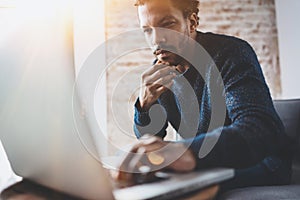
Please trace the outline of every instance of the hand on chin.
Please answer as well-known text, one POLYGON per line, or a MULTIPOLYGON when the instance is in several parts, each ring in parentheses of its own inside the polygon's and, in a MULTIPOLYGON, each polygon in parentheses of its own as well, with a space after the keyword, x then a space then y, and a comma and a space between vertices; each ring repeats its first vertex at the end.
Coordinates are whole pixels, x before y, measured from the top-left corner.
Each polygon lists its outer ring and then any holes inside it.
POLYGON ((163 56, 159 55, 157 56, 158 62, 158 63, 163 64, 169 65, 172 66, 176 66, 179 62, 178 63, 177 59, 173 58, 173 56, 169 55, 171 56, 163 56))

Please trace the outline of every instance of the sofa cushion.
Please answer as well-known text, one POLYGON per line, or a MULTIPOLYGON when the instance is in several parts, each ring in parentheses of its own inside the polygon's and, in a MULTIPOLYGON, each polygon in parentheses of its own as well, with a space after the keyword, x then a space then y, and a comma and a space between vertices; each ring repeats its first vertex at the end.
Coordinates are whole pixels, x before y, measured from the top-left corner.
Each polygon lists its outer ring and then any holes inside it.
POLYGON ((275 108, 283 123, 286 129, 286 131, 290 138, 294 140, 299 140, 300 132, 300 106, 300 99, 295 99, 291 100, 273 100, 275 108))
POLYGON ((300 185, 288 185, 284 186, 272 186, 250 187, 241 189, 237 189, 229 191, 220 196, 218 199, 223 200, 278 200, 282 199, 287 200, 285 199, 294 200, 299 200, 300 196, 300 185))
POLYGON ((289 100, 274 100, 274 104, 275 108, 283 123, 285 127, 287 135, 295 142, 294 156, 293 160, 292 169, 292 183, 295 183, 300 184, 300 141, 299 143, 300 135, 300 99, 293 99, 289 100))

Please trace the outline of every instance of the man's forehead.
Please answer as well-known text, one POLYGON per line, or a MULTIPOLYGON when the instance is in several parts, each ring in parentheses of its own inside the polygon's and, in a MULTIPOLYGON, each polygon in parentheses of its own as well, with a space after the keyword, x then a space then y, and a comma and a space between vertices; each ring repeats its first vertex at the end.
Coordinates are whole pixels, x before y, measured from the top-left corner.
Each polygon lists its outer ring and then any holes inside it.
POLYGON ((171 0, 151 0, 146 2, 142 5, 138 6, 138 14, 141 26, 146 26, 147 24, 158 23, 164 20, 168 20, 169 19, 182 17, 182 13, 180 10, 173 6, 171 0))
POLYGON ((149 6, 147 7, 151 8, 149 7, 153 8, 156 7, 154 8, 165 7, 169 7, 173 6, 173 4, 172 0, 150 0, 146 1, 142 4, 137 7, 149 6))

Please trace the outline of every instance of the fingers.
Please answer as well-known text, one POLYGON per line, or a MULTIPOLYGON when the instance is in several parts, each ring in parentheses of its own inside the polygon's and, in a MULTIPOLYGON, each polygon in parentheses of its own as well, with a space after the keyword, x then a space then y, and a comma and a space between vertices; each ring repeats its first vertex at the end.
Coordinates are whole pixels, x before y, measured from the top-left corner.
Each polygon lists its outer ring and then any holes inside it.
POLYGON ((147 137, 145 138, 141 138, 141 142, 134 146, 134 151, 136 151, 140 148, 144 148, 146 155, 141 161, 148 164, 154 169, 161 166, 162 164, 167 163, 166 167, 175 171, 184 172, 190 171, 196 168, 196 160, 194 154, 185 146, 183 144, 177 143, 164 142, 161 138, 155 137, 147 137), (163 148, 167 145, 170 146, 167 148, 163 148))
POLYGON ((168 64, 156 64, 154 65, 143 73, 142 76, 142 81, 145 83, 152 83, 159 79, 160 78, 170 74, 175 73, 176 75, 176 68, 175 66, 171 66, 168 64))
POLYGON ((155 72, 151 74, 147 74, 147 77, 144 78, 144 81, 146 84, 153 83, 159 79, 164 77, 170 75, 174 74, 176 77, 176 71, 177 73, 175 66, 167 66, 165 67, 160 69, 155 71, 155 72))
POLYGON ((167 90, 173 85, 173 81, 172 81, 168 83, 163 85, 163 86, 160 87, 156 89, 157 96, 158 94, 159 96, 167 90))
POLYGON ((151 92, 151 89, 156 89, 162 86, 164 86, 169 83, 173 81, 172 80, 176 77, 176 74, 175 73, 169 74, 156 80, 155 82, 147 83, 149 86, 151 92))
MULTIPOLYGON (((173 171, 184 172, 188 172, 194 170, 196 166, 196 161, 194 155, 192 153, 185 153, 178 158, 178 159, 173 162, 168 166, 169 168, 175 170, 173 171)), ((191 151, 189 150, 187 150, 187 152, 191 151)))
POLYGON ((168 89, 170 89, 173 84, 173 80, 176 75, 172 74, 158 80, 155 82, 146 86, 142 87, 141 88, 139 96, 139 100, 141 108, 148 110, 152 105, 161 95, 163 93, 168 89))
POLYGON ((133 146, 123 161, 121 165, 118 173, 116 177, 120 187, 130 186, 136 184, 139 179, 139 174, 145 175, 152 174, 156 171, 165 168, 171 169, 175 171, 182 172, 187 172, 195 169, 196 165, 196 161, 195 157, 191 151, 186 147, 182 144, 162 141, 162 139, 154 136, 143 136, 138 143, 133 146))
POLYGON ((150 81, 145 81, 145 82, 147 89, 152 96, 156 99, 164 92, 171 87, 173 83, 173 79, 176 77, 176 73, 171 71, 169 71, 169 73, 165 75, 159 77, 157 76, 151 78, 150 81), (172 74, 169 74, 170 73, 172 74))
POLYGON ((161 69, 166 67, 171 66, 168 62, 164 62, 164 63, 160 61, 157 62, 151 67, 147 70, 145 71, 145 75, 150 75, 161 69))
POLYGON ((125 158, 122 162, 119 168, 119 171, 117 172, 115 177, 117 182, 117 187, 121 188, 131 186, 135 184, 134 176, 133 175, 134 169, 138 162, 141 154, 137 154, 137 149, 135 148, 136 149, 132 149, 130 153, 127 154, 125 158))
POLYGON ((164 146, 164 142, 159 138, 154 136, 148 137, 150 136, 144 136, 146 137, 142 137, 140 141, 135 145, 131 148, 130 152, 128 153, 120 166, 119 170, 115 177, 118 183, 118 187, 125 187, 129 186, 134 185, 137 180, 136 179, 136 173, 145 173, 145 166, 149 167, 146 169, 150 172, 153 168, 151 168, 152 165, 148 158, 148 153, 146 152, 152 152, 157 150, 163 147, 164 146))
POLYGON ((128 169, 131 173, 132 172, 138 167, 140 162, 142 159, 146 151, 144 147, 141 147, 137 149, 136 154, 134 154, 134 155, 130 161, 129 160, 128 169))
POLYGON ((142 74, 141 82, 141 86, 139 96, 140 107, 145 110, 148 110, 153 104, 160 96, 163 93, 172 86, 174 78, 175 78, 178 73, 175 66, 170 66, 169 63, 163 63, 159 61, 158 62, 142 74))
POLYGON ((132 148, 131 152, 136 152, 141 148, 143 148, 145 153, 155 151, 160 149, 166 145, 166 141, 165 143, 161 138, 154 136, 144 135, 146 136, 141 137, 139 142, 135 145, 132 148))
POLYGON ((153 136, 146 139, 145 138, 141 138, 141 139, 137 144, 133 146, 122 162, 120 166, 120 170, 124 171, 133 172, 139 167, 140 163, 144 161, 144 164, 149 164, 147 160, 147 154, 148 152, 152 152, 158 150, 162 148, 166 145, 166 142, 163 142, 160 138, 153 136))

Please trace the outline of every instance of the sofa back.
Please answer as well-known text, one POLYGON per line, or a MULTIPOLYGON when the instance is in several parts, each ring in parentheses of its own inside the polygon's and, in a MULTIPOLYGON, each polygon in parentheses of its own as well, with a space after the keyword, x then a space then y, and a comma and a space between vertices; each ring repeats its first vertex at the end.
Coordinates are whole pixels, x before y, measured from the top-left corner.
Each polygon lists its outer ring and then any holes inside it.
POLYGON ((296 142, 296 146, 293 159, 292 170, 292 183, 296 184, 300 184, 300 99, 292 99, 288 100, 274 100, 274 104, 275 108, 283 123, 285 127, 287 135, 294 141, 296 142))

